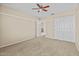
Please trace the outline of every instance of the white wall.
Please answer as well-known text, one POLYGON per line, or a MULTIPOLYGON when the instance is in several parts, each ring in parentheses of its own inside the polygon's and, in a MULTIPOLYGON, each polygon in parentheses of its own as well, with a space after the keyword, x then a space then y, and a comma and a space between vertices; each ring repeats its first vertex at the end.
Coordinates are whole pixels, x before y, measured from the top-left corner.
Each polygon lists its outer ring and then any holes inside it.
POLYGON ((2 29, 1 33, 2 32, 1 36, 2 34, 2 39, 0 39, 0 47, 4 47, 3 46, 12 44, 26 40, 30 39, 35 37, 35 23, 33 21, 29 21, 27 20, 28 18, 25 20, 19 18, 15 18, 10 16, 4 15, 2 15, 1 24, 1 31, 2 29))
POLYGON ((3 47, 14 44, 20 42, 30 39, 34 38, 35 36, 35 20, 34 22, 35 18, 29 16, 22 13, 19 13, 19 12, 12 9, 6 8, 5 7, 2 11, 1 13, 0 11, 0 37, 1 35, 0 40, 0 48, 3 47), (26 17, 23 17, 24 16, 26 17))
POLYGON ((46 27, 46 37, 49 38, 54 39, 54 25, 53 18, 45 18, 44 21, 45 19, 46 27))
POLYGON ((2 15, 0 13, 0 40, 1 42, 2 32, 1 27, 1 23, 2 15))
POLYGON ((54 18, 54 36, 55 34, 54 38, 57 39, 66 41, 75 42, 75 16, 62 16, 64 17, 60 17, 54 18))
POLYGON ((79 52, 79 4, 77 4, 77 7, 75 11, 76 20, 75 25, 76 23, 76 41, 75 39, 76 43, 76 46, 79 52))

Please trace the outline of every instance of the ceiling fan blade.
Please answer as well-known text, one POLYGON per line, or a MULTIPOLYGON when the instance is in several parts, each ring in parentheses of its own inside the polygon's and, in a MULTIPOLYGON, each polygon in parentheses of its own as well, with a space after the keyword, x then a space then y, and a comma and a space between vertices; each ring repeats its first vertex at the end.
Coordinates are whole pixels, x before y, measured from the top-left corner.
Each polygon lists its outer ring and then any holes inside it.
POLYGON ((36 5, 40 8, 42 7, 38 4, 36 5))
POLYGON ((51 7, 49 5, 42 8, 46 8, 51 7))
POLYGON ((49 10, 41 9, 46 12, 49 10))
POLYGON ((36 10, 41 8, 32 8, 32 10, 36 10))

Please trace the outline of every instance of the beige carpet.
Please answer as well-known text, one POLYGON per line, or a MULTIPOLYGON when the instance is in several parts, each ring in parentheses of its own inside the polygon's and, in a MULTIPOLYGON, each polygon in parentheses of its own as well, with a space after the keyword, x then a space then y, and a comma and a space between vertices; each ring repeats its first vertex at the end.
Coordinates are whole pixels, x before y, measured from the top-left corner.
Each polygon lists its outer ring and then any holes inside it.
POLYGON ((74 43, 69 42, 61 41, 55 39, 41 38, 38 38, 34 39, 26 41, 13 45, 3 48, 0 49, 0 55, 3 56, 58 56, 60 55, 65 56, 75 56, 79 55, 79 53, 76 48, 74 43))

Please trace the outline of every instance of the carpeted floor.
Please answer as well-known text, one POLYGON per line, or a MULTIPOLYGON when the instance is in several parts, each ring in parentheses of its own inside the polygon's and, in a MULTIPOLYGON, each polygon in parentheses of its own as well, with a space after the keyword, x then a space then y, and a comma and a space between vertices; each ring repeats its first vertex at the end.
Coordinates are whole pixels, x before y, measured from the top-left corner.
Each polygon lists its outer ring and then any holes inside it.
POLYGON ((13 45, 7 47, 1 48, 0 49, 0 55, 3 56, 61 56, 59 55, 64 56, 75 56, 79 55, 79 53, 76 48, 74 43, 63 41, 58 40, 54 39, 42 38, 35 38, 37 39, 33 39, 26 41, 13 45))

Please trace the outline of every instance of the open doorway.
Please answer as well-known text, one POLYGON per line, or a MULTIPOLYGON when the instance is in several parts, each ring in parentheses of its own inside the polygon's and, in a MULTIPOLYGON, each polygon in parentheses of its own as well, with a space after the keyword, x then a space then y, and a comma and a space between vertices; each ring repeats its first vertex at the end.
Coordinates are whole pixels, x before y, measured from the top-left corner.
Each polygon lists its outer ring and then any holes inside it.
POLYGON ((36 36, 39 37, 45 37, 46 35, 46 29, 44 20, 40 19, 39 18, 36 22, 36 36))

